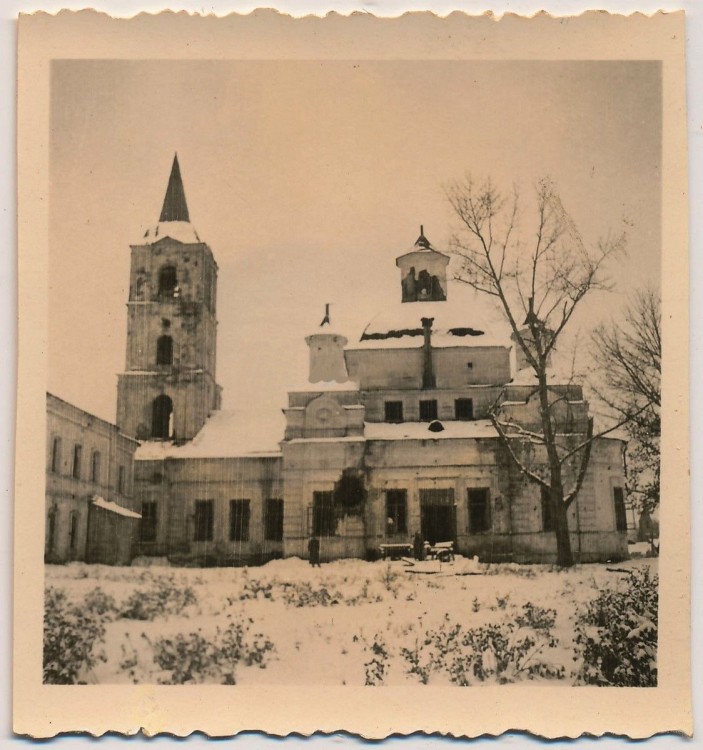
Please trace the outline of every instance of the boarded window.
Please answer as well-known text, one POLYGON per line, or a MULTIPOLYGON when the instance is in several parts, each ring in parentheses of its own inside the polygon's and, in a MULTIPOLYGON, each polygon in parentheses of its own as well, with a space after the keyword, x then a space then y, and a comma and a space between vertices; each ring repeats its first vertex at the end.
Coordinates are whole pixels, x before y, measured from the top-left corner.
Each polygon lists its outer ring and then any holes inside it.
POLYGON ((398 423, 403 421, 403 401, 387 401, 384 403, 385 413, 385 422, 394 422, 398 423))
POLYGON ((194 525, 194 541, 211 541, 213 538, 213 500, 199 500, 195 502, 194 525))
POLYGON ((52 445, 51 468, 52 473, 60 473, 61 465, 61 438, 57 436, 53 438, 52 445))
POLYGON ((455 418, 458 420, 473 420, 473 400, 470 398, 460 398, 455 400, 455 418))
POLYGON ((173 266, 164 266, 159 273, 159 296, 166 297, 173 297, 177 286, 177 277, 176 268, 173 266))
POLYGON ((140 538, 142 542, 155 542, 157 538, 157 502, 143 502, 141 508, 140 538))
POLYGON ((431 400, 421 400, 419 403, 420 421, 432 421, 437 419, 438 410, 437 401, 433 399, 431 400))
POLYGON ((165 335, 159 337, 157 341, 156 364, 159 365, 171 365, 173 362, 173 340, 171 336, 165 335))
POLYGON ((118 468, 118 473, 117 492, 124 495, 126 486, 126 475, 125 468, 122 464, 118 468))
POLYGON ((81 475, 82 446, 79 444, 75 444, 74 447, 73 457, 72 474, 74 478, 80 479, 81 475))
POLYGON ((468 489, 469 533, 478 533, 490 530, 490 513, 489 490, 485 488, 468 489))
POLYGON ((336 521, 334 512, 333 495, 333 491, 313 491, 313 498, 312 532, 314 536, 332 536, 336 534, 336 521))
POLYGON ((613 493, 616 527, 617 531, 627 531, 627 520, 624 496, 624 491, 622 487, 613 487, 613 493))
POLYGON ((386 513, 387 533, 392 534, 396 533, 407 534, 407 491, 404 489, 395 489, 386 491, 386 513))
POLYGON ((230 500, 230 541, 249 541, 250 502, 249 499, 230 500))
POLYGON ((101 465, 101 455, 99 451, 93 451, 91 461, 91 481, 95 483, 100 483, 101 465))
POLYGON ((554 523, 554 517, 551 499, 550 492, 547 488, 541 486, 541 503, 542 525, 542 531, 554 531, 555 526, 554 523))
POLYGON ((173 403, 169 396, 162 394, 153 400, 152 409, 152 437, 159 439, 167 439, 171 437, 172 433, 172 423, 173 403))
POLYGON ((265 516, 265 539, 271 541, 283 541, 283 535, 284 507, 282 499, 269 499, 266 501, 265 516))

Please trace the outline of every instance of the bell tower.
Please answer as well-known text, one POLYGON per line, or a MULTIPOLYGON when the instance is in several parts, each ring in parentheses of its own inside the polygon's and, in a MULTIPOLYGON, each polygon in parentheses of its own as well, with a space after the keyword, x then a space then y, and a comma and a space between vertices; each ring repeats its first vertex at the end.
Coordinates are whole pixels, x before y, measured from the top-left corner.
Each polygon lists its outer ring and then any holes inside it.
POLYGON ((146 231, 141 244, 131 245, 131 265, 128 310, 127 348, 125 371, 118 376, 117 423, 123 433, 141 440, 164 440, 183 442, 194 438, 212 411, 220 408, 220 389, 215 380, 216 352, 216 297, 217 265, 211 250, 199 237, 190 221, 178 159, 175 155, 158 225, 146 231))

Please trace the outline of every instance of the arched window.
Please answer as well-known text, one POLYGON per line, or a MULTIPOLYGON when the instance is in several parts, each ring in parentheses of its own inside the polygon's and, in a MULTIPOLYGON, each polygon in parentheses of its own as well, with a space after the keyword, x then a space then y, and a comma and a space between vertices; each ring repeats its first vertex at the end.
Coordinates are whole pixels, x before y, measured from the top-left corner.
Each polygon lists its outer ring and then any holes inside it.
POLYGON ((100 451, 94 450, 92 454, 91 463, 91 481, 94 483, 100 483, 101 465, 101 456, 100 451))
POLYGON ((163 335, 158 338, 157 342, 156 365, 171 365, 173 362, 173 339, 167 335, 163 335))
POLYGON ((52 442, 51 471, 54 473, 60 473, 61 467, 61 437, 55 436, 52 442))
POLYGON ((170 397, 164 394, 153 400, 152 411, 152 438, 169 439, 172 434, 172 426, 173 403, 170 397))
POLYGON ((164 266, 159 273, 159 296, 164 297, 173 297, 177 286, 177 277, 176 268, 173 266, 164 266))

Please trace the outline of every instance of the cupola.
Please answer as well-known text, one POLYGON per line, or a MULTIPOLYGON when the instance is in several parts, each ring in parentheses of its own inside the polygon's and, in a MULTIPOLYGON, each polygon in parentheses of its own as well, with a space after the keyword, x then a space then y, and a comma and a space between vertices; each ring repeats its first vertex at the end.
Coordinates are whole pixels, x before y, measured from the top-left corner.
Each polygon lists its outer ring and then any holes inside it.
POLYGON ((325 314, 318 330, 305 338, 306 342, 309 348, 309 383, 330 382, 344 383, 349 380, 344 355, 344 346, 348 343, 348 339, 342 335, 332 330, 330 319, 330 303, 326 303, 325 308, 325 314))
POLYGON ((424 234, 424 227, 421 226, 419 236, 410 251, 396 258, 396 265, 400 268, 401 276, 402 302, 444 301, 447 297, 447 275, 446 271, 449 260, 448 256, 437 251, 431 244, 424 234))

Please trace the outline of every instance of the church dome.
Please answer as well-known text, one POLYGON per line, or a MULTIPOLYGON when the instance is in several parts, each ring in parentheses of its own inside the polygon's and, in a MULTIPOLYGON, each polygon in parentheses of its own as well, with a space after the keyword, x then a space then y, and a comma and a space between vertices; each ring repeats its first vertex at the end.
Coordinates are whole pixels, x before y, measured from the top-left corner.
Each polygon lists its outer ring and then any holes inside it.
POLYGON ((368 323, 354 348, 408 348, 423 347, 422 318, 433 318, 432 329, 432 347, 510 346, 509 328, 490 298, 477 292, 461 282, 448 282, 447 300, 436 301, 398 302, 381 311, 368 323))

